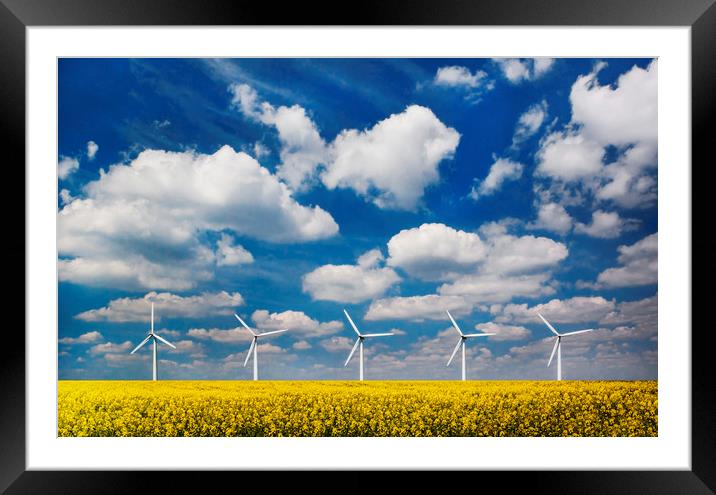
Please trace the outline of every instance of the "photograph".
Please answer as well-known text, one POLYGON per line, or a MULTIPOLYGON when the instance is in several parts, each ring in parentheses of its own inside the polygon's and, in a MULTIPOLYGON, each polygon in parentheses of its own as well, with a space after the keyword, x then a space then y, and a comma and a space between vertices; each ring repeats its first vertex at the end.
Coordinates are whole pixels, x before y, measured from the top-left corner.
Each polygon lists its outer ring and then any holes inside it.
POLYGON ((658 437, 658 57, 511 58, 107 58, 57 57, 57 176, 56 203, 57 345, 57 437, 658 437))

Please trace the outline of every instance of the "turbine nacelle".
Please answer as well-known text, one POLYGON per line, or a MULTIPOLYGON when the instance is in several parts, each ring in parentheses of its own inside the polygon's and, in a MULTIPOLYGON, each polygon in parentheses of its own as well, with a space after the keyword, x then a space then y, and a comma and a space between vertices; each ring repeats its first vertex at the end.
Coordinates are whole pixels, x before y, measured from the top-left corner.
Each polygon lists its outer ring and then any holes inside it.
POLYGON ((390 336, 395 335, 392 333, 384 333, 362 334, 359 330, 346 310, 344 309, 344 313, 353 329, 357 335, 357 339, 347 359, 344 364, 344 367, 348 365, 356 350, 360 347, 360 380, 363 381, 363 355, 362 351, 363 343, 366 338, 390 336))
POLYGON ((555 343, 552 349, 547 366, 549 368, 554 357, 555 353, 557 353, 558 367, 558 380, 561 380, 561 341, 563 337, 568 336, 589 332, 595 329, 587 329, 564 333, 559 332, 539 313, 537 313, 539 317, 555 336, 555 343))
POLYGON ((464 356, 466 342, 468 338, 479 337, 485 337, 495 335, 495 333, 484 333, 464 334, 448 310, 446 312, 453 326, 459 335, 459 339, 456 346, 447 363, 445 367, 449 367, 454 358, 458 351, 462 346, 463 350, 462 377, 463 381, 466 379, 465 364, 465 354, 464 356))
POLYGON ((254 380, 258 380, 257 350, 257 346, 258 338, 274 334, 282 333, 288 331, 288 329, 284 329, 260 333, 255 332, 251 327, 249 327, 235 312, 234 315, 239 322, 251 333, 252 337, 252 341, 248 352, 245 360, 243 365, 245 368, 253 352, 254 356, 254 380))

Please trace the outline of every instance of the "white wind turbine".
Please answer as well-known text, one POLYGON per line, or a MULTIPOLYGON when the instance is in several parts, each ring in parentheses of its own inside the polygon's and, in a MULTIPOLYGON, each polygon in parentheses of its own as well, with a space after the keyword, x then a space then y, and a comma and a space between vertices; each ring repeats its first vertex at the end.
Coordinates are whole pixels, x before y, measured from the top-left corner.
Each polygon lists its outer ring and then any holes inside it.
POLYGON ((455 328, 459 334, 460 338, 446 366, 450 365, 460 347, 462 347, 462 381, 466 381, 466 342, 468 338, 488 336, 496 335, 493 333, 486 333, 464 334, 462 332, 450 313, 446 309, 446 312, 455 328))
POLYGON ((538 313, 538 315, 550 330, 554 333, 556 337, 554 346, 548 362, 547 367, 551 365, 552 360, 556 350, 557 354, 558 380, 562 381, 561 353, 561 341, 562 337, 593 331, 595 329, 588 329, 576 331, 560 334, 542 315, 538 313))
POLYGON ((284 329, 260 333, 254 332, 237 314, 233 314, 238 320, 253 336, 250 348, 244 363, 244 368, 247 364, 253 351, 253 379, 254 381, 258 380, 258 363, 257 342, 259 337, 286 332, 289 329, 284 329))
POLYGON ((129 354, 133 354, 151 340, 152 340, 153 368, 153 381, 158 380, 157 357, 157 340, 162 342, 175 349, 175 346, 154 332, 154 304, 152 301, 151 306, 151 321, 149 335, 129 354))
POLYGON ((360 368, 360 381, 364 381, 363 342, 365 338, 374 337, 391 336, 395 334, 391 333, 362 334, 361 334, 346 310, 344 309, 345 314, 352 327, 358 336, 357 340, 348 357, 344 365, 344 367, 348 365, 357 348, 359 348, 360 368))

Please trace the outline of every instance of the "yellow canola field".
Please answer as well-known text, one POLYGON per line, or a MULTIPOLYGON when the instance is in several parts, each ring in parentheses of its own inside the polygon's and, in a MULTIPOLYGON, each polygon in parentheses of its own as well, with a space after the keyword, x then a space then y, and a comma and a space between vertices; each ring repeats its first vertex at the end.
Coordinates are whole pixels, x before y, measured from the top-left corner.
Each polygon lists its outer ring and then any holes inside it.
POLYGON ((340 382, 336 381, 60 381, 58 385, 58 436, 456 436, 657 436, 658 412, 657 381, 622 382, 610 381, 476 381, 472 382, 414 381, 340 382))

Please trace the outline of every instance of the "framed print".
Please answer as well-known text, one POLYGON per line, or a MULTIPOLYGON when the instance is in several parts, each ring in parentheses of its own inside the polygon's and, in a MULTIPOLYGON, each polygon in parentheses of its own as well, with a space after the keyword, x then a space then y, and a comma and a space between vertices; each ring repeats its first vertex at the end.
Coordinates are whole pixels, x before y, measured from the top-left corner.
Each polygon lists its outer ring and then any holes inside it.
POLYGON ((137 474, 143 482, 179 487, 188 470, 479 470, 489 477, 510 469, 531 484, 590 492, 711 493, 716 483, 707 337, 691 321, 700 293, 692 292, 692 218, 708 211, 691 176, 694 163, 706 160, 706 123, 713 113, 715 7, 708 2, 613 5, 554 1, 541 10, 522 2, 421 4, 408 9, 392 2, 358 13, 350 26, 340 20, 289 10, 187 3, 180 10, 157 3, 144 10, 116 2, 4 2, 2 8, 4 121, 16 162, 26 163, 26 338, 11 333, 3 375, 8 407, 3 407, 2 487, 10 493, 37 492, 50 483, 72 492, 93 492, 93 482, 127 490, 137 482, 127 471, 173 471, 137 474))

